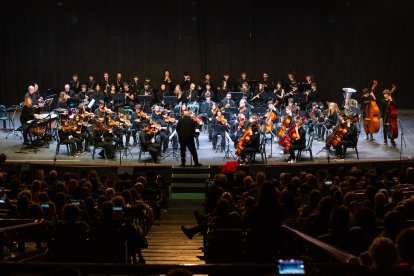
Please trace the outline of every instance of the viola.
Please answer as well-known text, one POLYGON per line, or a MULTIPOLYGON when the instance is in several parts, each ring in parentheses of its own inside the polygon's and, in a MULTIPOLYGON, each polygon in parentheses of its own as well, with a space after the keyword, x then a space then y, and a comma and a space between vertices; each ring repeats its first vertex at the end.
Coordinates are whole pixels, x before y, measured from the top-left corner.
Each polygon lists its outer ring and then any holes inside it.
MULTIPOLYGON (((364 111, 365 115, 364 122, 364 129, 367 134, 371 134, 376 133, 378 132, 380 128, 379 117, 380 111, 378 106, 375 100, 371 99, 369 103, 366 106, 364 111)), ((378 84, 379 83, 375 80, 374 79, 373 84, 371 89, 371 93, 372 95, 378 84)))
POLYGON ((284 120, 280 128, 277 133, 277 137, 279 137, 279 138, 283 136, 286 130, 292 122, 292 118, 289 114, 284 120))

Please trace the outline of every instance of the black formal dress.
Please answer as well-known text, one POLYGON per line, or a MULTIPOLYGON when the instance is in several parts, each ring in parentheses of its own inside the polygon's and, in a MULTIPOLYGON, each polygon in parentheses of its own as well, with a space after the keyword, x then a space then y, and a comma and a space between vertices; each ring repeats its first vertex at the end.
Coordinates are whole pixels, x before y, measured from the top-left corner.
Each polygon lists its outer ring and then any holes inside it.
POLYGON ((198 161, 198 155, 196 150, 195 143, 194 139, 196 134, 196 122, 189 117, 185 115, 177 124, 176 130, 177 132, 180 146, 181 160, 181 164, 185 166, 186 160, 186 148, 188 148, 193 157, 194 165, 200 165, 198 161))

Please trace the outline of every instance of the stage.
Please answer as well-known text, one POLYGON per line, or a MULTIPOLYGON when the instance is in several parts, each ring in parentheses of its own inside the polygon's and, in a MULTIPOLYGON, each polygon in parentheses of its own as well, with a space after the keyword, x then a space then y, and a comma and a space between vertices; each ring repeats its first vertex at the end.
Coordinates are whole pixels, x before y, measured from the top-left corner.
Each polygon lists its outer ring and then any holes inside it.
MULTIPOLYGON (((47 146, 40 147, 35 150, 24 148, 20 150, 23 142, 21 133, 8 129, 9 125, 7 124, 5 129, 0 129, 0 153, 6 154, 7 158, 7 162, 16 163, 45 164, 49 165, 96 166, 137 166, 154 165, 148 153, 143 154, 141 162, 138 161, 139 146, 129 148, 126 156, 124 150, 118 151, 116 160, 109 160, 101 159, 97 152, 94 161, 92 158, 92 154, 88 152, 77 157, 67 156, 66 146, 61 146, 60 152, 54 161, 57 142, 53 141, 47 146)), ((396 146, 391 146, 390 142, 384 146, 381 132, 374 134, 375 141, 365 140, 365 135, 362 131, 358 143, 359 161, 353 149, 348 150, 345 160, 338 160, 332 155, 328 156, 327 151, 321 150, 325 144, 323 141, 314 140, 312 148, 313 156, 313 161, 310 160, 308 151, 303 153, 302 158, 301 165, 312 166, 312 164, 343 163, 357 163, 393 161, 403 161, 412 160, 414 156, 414 110, 399 110, 400 126, 402 129, 405 143, 401 143, 401 128, 399 132, 399 136, 396 140, 396 146)), ((208 140, 208 135, 204 131, 200 136, 200 145, 198 150, 199 160, 203 165, 216 166, 220 166, 224 164, 228 161, 235 161, 237 157, 234 152, 233 143, 229 146, 230 152, 227 157, 225 152, 217 151, 212 149, 212 145, 208 140)), ((274 140, 271 146, 269 142, 266 147, 267 166, 296 166, 300 164, 287 164, 287 155, 283 154, 281 149, 274 140)), ((174 166, 180 164, 179 150, 177 150, 175 158, 170 148, 165 156, 161 157, 159 166, 174 166)), ((263 165, 261 154, 256 154, 256 161, 252 165, 259 164, 263 165)), ((20 124, 16 115, 14 128, 17 129, 20 124)), ((190 156, 187 156, 187 165, 190 165, 190 156)))

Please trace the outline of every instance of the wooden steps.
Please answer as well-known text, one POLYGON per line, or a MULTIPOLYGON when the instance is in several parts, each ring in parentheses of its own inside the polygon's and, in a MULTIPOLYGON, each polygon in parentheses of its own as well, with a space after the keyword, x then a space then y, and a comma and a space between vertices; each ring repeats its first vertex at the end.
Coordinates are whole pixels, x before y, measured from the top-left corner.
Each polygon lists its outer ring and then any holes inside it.
POLYGON ((191 240, 184 235, 181 230, 181 225, 191 226, 196 224, 193 214, 194 210, 202 211, 201 200, 171 200, 167 213, 162 215, 161 220, 156 221, 152 228, 147 236, 148 244, 148 249, 143 249, 143 254, 147 264, 181 264, 204 264, 202 247, 203 243, 202 236, 198 235, 191 240))

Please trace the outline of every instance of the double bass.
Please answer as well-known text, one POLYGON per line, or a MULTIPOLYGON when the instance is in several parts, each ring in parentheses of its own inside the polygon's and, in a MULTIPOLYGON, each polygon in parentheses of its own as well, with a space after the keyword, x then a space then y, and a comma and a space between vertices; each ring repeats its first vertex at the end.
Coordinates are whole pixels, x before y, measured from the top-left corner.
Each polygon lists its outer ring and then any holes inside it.
MULTIPOLYGON (((376 133, 379 131, 380 127, 379 117, 380 111, 378 106, 375 100, 371 99, 369 103, 366 106, 364 111, 365 115, 364 122, 364 129, 366 133, 367 134, 371 134, 376 133)), ((373 93, 379 83, 375 80, 374 79, 370 94, 374 94, 373 93)))
MULTIPOLYGON (((397 122, 398 118, 398 114, 395 105, 392 105, 390 104, 391 100, 388 104, 388 108, 389 114, 388 113, 389 119, 389 125, 388 138, 394 140, 392 139, 396 139, 398 136, 398 124, 397 122)), ((392 89, 390 90, 391 96, 396 90, 396 85, 394 84, 392 84, 392 89)))

